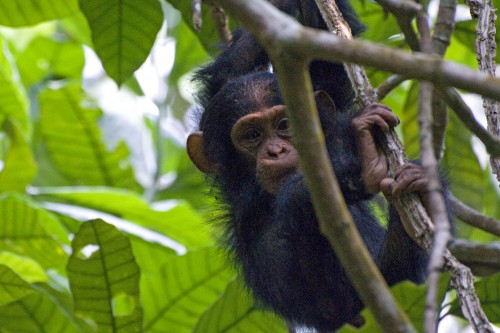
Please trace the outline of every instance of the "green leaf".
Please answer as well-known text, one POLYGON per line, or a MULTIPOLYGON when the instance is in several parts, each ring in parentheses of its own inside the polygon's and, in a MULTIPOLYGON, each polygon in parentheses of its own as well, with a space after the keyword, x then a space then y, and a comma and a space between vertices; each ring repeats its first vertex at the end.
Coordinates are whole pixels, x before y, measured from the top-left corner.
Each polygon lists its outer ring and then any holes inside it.
POLYGON ((79 315, 93 321, 97 326, 97 332, 140 332, 142 327, 142 309, 140 304, 139 287, 139 269, 134 258, 129 240, 114 227, 101 220, 94 220, 82 224, 72 243, 72 254, 67 266, 67 271, 71 289, 74 298, 75 310, 79 315))
POLYGON ((375 42, 388 42, 388 40, 396 35, 401 34, 401 31, 394 15, 388 15, 384 8, 377 3, 369 1, 352 1, 351 3, 355 9, 359 16, 361 21, 366 25, 366 30, 362 35, 362 39, 366 39, 375 42))
POLYGON ((18 300, 33 292, 33 290, 30 285, 16 274, 13 270, 6 266, 0 264, 0 307, 4 306, 10 303, 18 300))
POLYGON ((442 162, 444 165, 452 184, 452 190, 455 196, 473 208, 481 210, 484 204, 484 197, 486 193, 486 186, 489 181, 487 175, 481 167, 477 158, 473 150, 471 141, 472 135, 453 112, 449 112, 449 118, 446 142, 445 155, 442 162))
POLYGON ((0 25, 16 27, 32 25, 46 21, 65 17, 74 14, 79 11, 77 0, 52 0, 48 1, 32 0, 2 0, 0 3, 0 25))
POLYGON ((161 211, 155 210, 148 206, 141 197, 132 192, 123 190, 102 188, 98 189, 74 189, 70 190, 64 188, 60 189, 44 189, 42 195, 62 200, 67 203, 95 209, 99 211, 108 213, 150 229, 160 233, 179 242, 188 247, 197 247, 213 243, 213 241, 209 235, 208 228, 196 212, 189 205, 175 205, 165 211, 161 211))
POLYGON ((87 102, 80 86, 70 85, 59 89, 48 89, 41 93, 40 97, 41 111, 41 132, 51 157, 55 165, 61 173, 78 184, 97 185, 103 185, 136 189, 137 185, 134 180, 134 175, 128 160, 129 152, 123 142, 113 151, 109 153, 102 141, 98 121, 101 115, 101 111, 93 108, 86 107, 87 102))
MULTIPOLYGON (((426 301, 427 285, 417 285, 409 281, 404 281, 392 287, 391 290, 397 302, 401 308, 408 316, 417 332, 423 332, 423 314, 426 308, 426 301)), ((348 324, 344 325, 338 333, 352 333, 356 332, 371 333, 381 333, 383 332, 381 328, 378 324, 375 318, 369 309, 365 308, 361 314, 365 320, 365 324, 361 328, 356 328, 348 324)), ((449 286, 450 274, 441 274, 438 286, 438 292, 436 305, 438 310, 437 312, 440 313, 441 306, 449 286)))
POLYGON ((15 254, 10 252, 5 251, 0 253, 0 265, 4 265, 10 268, 18 275, 24 280, 30 283, 41 282, 47 282, 48 278, 40 264, 30 258, 21 256, 15 254))
POLYGON ((37 288, 38 292, 27 296, 16 302, 0 307, 0 320, 2 333, 4 329, 8 332, 37 333, 76 333, 82 331, 75 322, 56 300, 51 297, 41 288, 37 288))
POLYGON ((258 309, 249 295, 247 291, 239 281, 233 281, 228 286, 223 296, 208 310, 202 316, 193 332, 198 333, 240 332, 265 333, 270 333, 287 332, 283 322, 273 315, 269 313, 265 313, 258 309))
POLYGON ((13 67, 6 54, 7 49, 2 38, 0 36, 0 121, 5 117, 12 117, 18 124, 22 128, 23 132, 27 132, 28 126, 28 103, 25 92, 22 87, 22 85, 17 75, 15 75, 13 67))
POLYGON ((35 259, 43 268, 60 267, 65 264, 67 256, 61 245, 61 240, 54 237, 63 237, 57 229, 58 225, 58 221, 46 211, 35 206, 25 199, 17 195, 3 194, 0 198, 0 235, 0 250, 5 250, 35 259))
POLYGON ((95 51, 100 58, 108 75, 120 85, 133 74, 147 58, 163 22, 163 14, 161 6, 158 0, 108 0, 104 2, 99 0, 79 0, 81 9, 86 16, 92 32, 92 38, 95 51))
POLYGON ((81 44, 66 41, 62 42, 45 37, 37 37, 29 45, 18 57, 17 64, 18 62, 19 72, 23 80, 23 83, 28 86, 38 82, 48 75, 65 78, 70 77, 80 78, 85 63, 83 48, 81 44))
POLYGON ((171 258, 163 268, 160 276, 151 276, 144 281, 141 287, 143 303, 146 315, 145 322, 145 331, 152 332, 166 332, 187 333, 191 332, 199 318, 220 295, 234 274, 226 266, 223 260, 214 248, 209 248, 189 253, 183 256, 171 258))
POLYGON ((417 118, 418 106, 418 98, 419 84, 416 82, 412 82, 409 90, 405 98, 405 104, 401 111, 404 110, 404 112, 399 112, 398 115, 401 119, 402 124, 399 129, 403 132, 405 150, 410 159, 417 159, 420 155, 419 132, 419 127, 417 118))
POLYGON ((3 129, 8 135, 10 144, 9 150, 3 161, 4 165, 0 173, 0 192, 13 191, 24 192, 25 188, 35 178, 37 170, 37 166, 28 143, 19 127, 9 119, 7 119, 4 124, 3 129))

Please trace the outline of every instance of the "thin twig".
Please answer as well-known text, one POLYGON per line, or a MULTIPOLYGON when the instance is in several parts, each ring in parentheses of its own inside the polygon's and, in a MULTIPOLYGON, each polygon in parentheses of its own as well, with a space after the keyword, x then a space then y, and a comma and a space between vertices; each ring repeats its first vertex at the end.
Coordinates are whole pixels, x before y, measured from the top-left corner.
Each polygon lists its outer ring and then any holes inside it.
POLYGON ((455 89, 448 87, 445 88, 441 87, 437 87, 440 95, 450 107, 454 111, 465 126, 474 134, 475 134, 484 145, 489 154, 493 156, 500 156, 500 140, 495 137, 484 128, 476 119, 472 111, 463 100, 455 89))
POLYGON ((471 242, 466 240, 461 239, 454 241, 450 248, 451 252, 462 262, 468 265, 473 270, 475 275, 488 275, 500 272, 500 242, 492 242, 487 244, 475 242, 471 242))
MULTIPOLYGON (((434 32, 432 36, 432 41, 433 53, 437 54, 443 57, 450 43, 451 37, 455 26, 456 0, 439 0, 439 6, 438 13, 434 27, 434 32)), ((440 97, 437 91, 434 91, 432 108, 433 112, 433 143, 435 156, 439 160, 444 156, 446 129, 448 122, 448 110, 446 104, 440 97)))
POLYGON ((227 17, 224 12, 224 11, 221 7, 213 5, 209 3, 210 7, 212 8, 211 13, 215 23, 220 40, 226 44, 230 43, 232 39, 232 35, 231 31, 229 27, 229 22, 227 17))
POLYGON ((407 80, 408 80, 408 78, 401 75, 396 74, 391 76, 385 81, 377 88, 375 90, 378 100, 383 100, 389 93, 400 85, 407 80))
MULTIPOLYGON (((426 309, 424 315, 424 325, 426 333, 434 333, 437 327, 436 318, 437 309, 436 304, 440 272, 443 266, 444 261, 443 256, 446 251, 448 243, 451 237, 448 218, 442 190, 438 168, 438 163, 433 150, 432 115, 432 99, 433 85, 423 80, 420 84, 419 105, 419 111, 418 116, 420 127, 420 139, 422 166, 424 167, 428 180, 427 190, 428 206, 429 212, 435 227, 434 240, 428 267, 428 287, 426 297, 426 309)), ((417 26, 421 37, 420 42, 420 49, 426 53, 431 53, 432 49, 430 31, 427 16, 421 10, 417 17, 417 26)))
POLYGON ((201 4, 202 0, 191 0, 192 24, 193 23, 194 30, 196 31, 200 31, 202 24, 202 17, 201 4))
POLYGON ((451 208, 454 215, 464 222, 474 227, 481 229, 494 235, 500 237, 500 221, 493 218, 484 215, 470 207, 455 197, 451 195, 450 198, 451 208))

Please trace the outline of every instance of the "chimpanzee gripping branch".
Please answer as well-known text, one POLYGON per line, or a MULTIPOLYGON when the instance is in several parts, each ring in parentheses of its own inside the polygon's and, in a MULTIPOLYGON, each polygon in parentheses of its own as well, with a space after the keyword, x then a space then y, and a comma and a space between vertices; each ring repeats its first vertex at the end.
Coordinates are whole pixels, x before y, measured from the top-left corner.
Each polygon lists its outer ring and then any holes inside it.
MULTIPOLYGON (((435 307, 435 300, 437 280, 437 270, 443 263, 443 256, 445 269, 453 272, 451 284, 457 291, 464 315, 468 318, 476 332, 494 331, 481 307, 472 282, 472 274, 469 268, 458 262, 446 247, 447 236, 442 243, 438 238, 431 220, 417 195, 411 194, 399 198, 399 204, 403 207, 408 219, 401 218, 407 231, 427 252, 432 254, 429 267, 430 282, 427 305, 431 310, 435 307), (468 284, 464 287, 464 282, 468 284)), ((421 137, 423 154, 422 162, 426 168, 429 179, 430 194, 433 202, 437 206, 432 209, 433 220, 449 226, 439 183, 436 160, 432 152, 431 143, 430 128, 430 122, 425 120, 430 118, 430 105, 432 88, 422 84, 421 93, 427 93, 427 98, 423 98, 420 103, 422 124, 426 123, 429 127, 423 129, 421 137)), ((349 35, 349 28, 344 28, 347 24, 335 4, 334 0, 315 0, 332 32, 337 33, 343 38, 352 39, 349 35)), ((363 68, 357 65, 344 64, 353 84, 353 86, 363 106, 377 101, 370 97, 375 95, 363 68)), ((389 170, 394 173, 396 168, 407 161, 406 155, 393 128, 386 136, 387 145, 382 146, 388 158, 389 170), (390 149, 397 146, 397 150, 390 149)), ((419 8, 415 7, 418 25, 422 38, 420 48, 423 52, 430 53, 432 49, 430 39, 430 35, 426 17, 419 8)), ((426 311, 426 332, 434 332, 436 328, 435 312, 426 311)), ((440 229, 446 229, 442 225, 440 229)))
MULTIPOLYGON (((328 34, 304 28, 292 20, 285 17, 263 1, 251 1, 234 0, 223 1, 214 1, 241 21, 259 40, 266 48, 281 77, 280 80, 285 80, 283 70, 292 70, 286 64, 286 60, 295 59, 296 68, 306 68, 311 53, 322 60, 337 61, 347 61, 375 67, 412 77, 432 81, 435 85, 449 84, 495 98, 500 99, 500 82, 458 65, 443 61, 437 57, 420 54, 410 55, 404 52, 381 47, 370 43, 359 41, 345 41, 328 34)), ((455 273, 455 286, 462 297, 461 302, 465 313, 470 319, 473 325, 483 331, 489 331, 491 328, 485 318, 477 309, 476 299, 470 295, 472 280, 469 273, 455 273)), ((423 209, 415 209, 415 204, 402 202, 403 210, 410 212, 409 216, 419 216, 410 225, 412 230, 418 230, 414 235, 425 248, 429 249, 432 242, 432 227, 423 209)), ((294 95, 284 92, 292 113, 299 113, 314 109, 312 99, 298 104, 304 106, 303 111, 288 99, 294 95)), ((464 272, 465 270, 448 252, 445 256, 445 267, 454 272, 464 272)), ((402 164, 406 158, 401 146, 390 147, 393 159, 397 164, 402 164)), ((312 132, 303 135, 304 140, 310 139, 316 136, 322 141, 312 126, 312 132)), ((319 188, 318 194, 330 192, 319 182, 312 187, 316 191, 315 185, 319 188)), ((410 329, 403 319, 400 328, 404 331, 410 329)), ((367 305, 377 309, 376 303, 364 300, 367 305)), ((319 196, 312 191, 314 202, 319 196)), ((376 316, 382 325, 387 322, 376 316)), ((391 328, 387 327, 387 331, 394 331, 394 324, 391 328)), ((347 225, 348 218, 340 220, 347 225)), ((297 147, 301 154, 305 149, 297 147)), ((360 287, 354 279, 355 287, 360 287)), ((363 296, 362 287, 358 289, 363 296)), ((342 253, 338 254, 342 262, 342 253)), ((354 273, 350 272, 348 276, 352 277, 354 273)), ((306 91, 312 92, 310 86, 306 91)), ((301 85, 297 82, 296 89, 301 85)))

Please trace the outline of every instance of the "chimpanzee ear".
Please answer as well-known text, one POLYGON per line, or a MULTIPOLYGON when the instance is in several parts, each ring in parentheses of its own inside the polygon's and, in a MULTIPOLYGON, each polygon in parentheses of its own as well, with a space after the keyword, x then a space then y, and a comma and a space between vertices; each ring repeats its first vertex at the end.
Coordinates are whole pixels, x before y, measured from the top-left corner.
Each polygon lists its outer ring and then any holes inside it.
POLYGON ((204 150, 203 137, 203 131, 199 131, 193 133, 188 136, 187 141, 187 151, 188 155, 191 160, 200 171, 206 174, 213 174, 217 173, 217 168, 215 164, 208 160, 204 150))
POLYGON ((326 92, 322 90, 317 90, 319 91, 315 91, 315 96, 317 107, 318 109, 327 110, 334 112, 336 111, 336 107, 334 102, 327 92, 326 92))

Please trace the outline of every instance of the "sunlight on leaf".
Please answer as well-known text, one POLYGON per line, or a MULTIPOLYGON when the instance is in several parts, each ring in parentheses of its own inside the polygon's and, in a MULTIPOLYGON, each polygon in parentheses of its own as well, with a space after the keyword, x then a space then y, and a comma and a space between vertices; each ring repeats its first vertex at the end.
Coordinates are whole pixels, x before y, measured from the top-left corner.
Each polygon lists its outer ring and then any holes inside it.
POLYGON ((6 266, 10 268, 24 280, 30 283, 39 282, 46 282, 48 278, 42 267, 34 260, 28 257, 24 257, 10 252, 4 251, 0 253, 0 264, 6 266))
POLYGON ((84 106, 89 103, 81 87, 74 85, 70 85, 57 89, 47 89, 41 93, 40 99, 41 111, 41 129, 43 138, 52 159, 59 171, 78 184, 95 185, 104 185, 136 189, 137 185, 134 180, 133 172, 128 159, 129 153, 127 147, 122 143, 118 145, 114 151, 108 151, 102 140, 102 136, 97 122, 101 115, 101 110, 84 106))
POLYGON ((4 132, 9 136, 10 147, 8 152, 3 161, 4 166, 0 173, 0 192, 13 191, 23 192, 28 184, 30 184, 36 175, 37 169, 37 165, 35 161, 29 144, 18 126, 9 119, 4 122, 3 128, 4 132))
POLYGON ((8 304, 24 297, 33 291, 29 283, 25 281, 20 277, 10 268, 1 264, 0 265, 0 307, 8 304))
POLYGON ((108 224, 101 220, 94 220, 83 223, 79 231, 72 242, 72 248, 73 252, 67 266, 67 271, 76 311, 81 317, 93 320, 98 326, 97 331, 124 332, 131 332, 140 331, 142 324, 142 309, 139 305, 139 268, 136 263, 133 255, 129 240, 113 226, 108 224), (81 251, 87 248, 92 251, 91 257, 81 259, 81 251))

